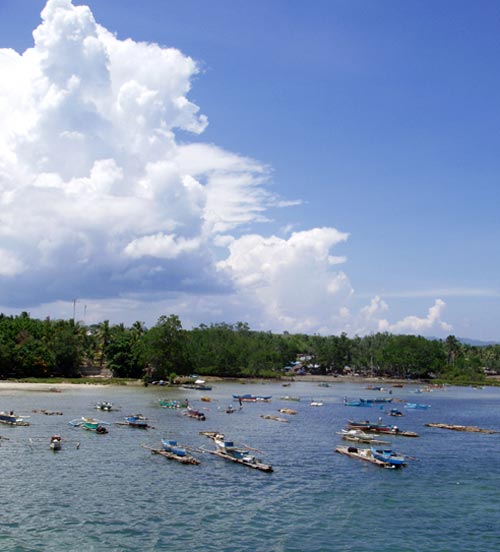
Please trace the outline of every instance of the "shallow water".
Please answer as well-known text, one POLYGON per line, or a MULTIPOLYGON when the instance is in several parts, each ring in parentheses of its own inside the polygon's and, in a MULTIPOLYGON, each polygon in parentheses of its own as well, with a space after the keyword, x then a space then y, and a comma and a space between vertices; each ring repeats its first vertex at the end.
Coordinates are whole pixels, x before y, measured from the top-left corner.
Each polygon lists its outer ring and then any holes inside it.
POLYGON ((393 397, 432 405, 428 410, 405 410, 402 419, 385 415, 388 406, 368 408, 344 407, 342 397, 387 397, 385 392, 369 391, 357 384, 335 384, 325 389, 314 383, 295 383, 285 389, 279 384, 249 384, 219 383, 212 391, 172 390, 167 388, 85 387, 54 393, 43 391, 0 391, 0 409, 31 415, 29 427, 0 427, 0 452, 4 469, 0 487, 5 506, 0 519, 0 551, 134 551, 138 550, 275 551, 397 551, 402 552, 500 550, 498 515, 500 506, 500 435, 462 433, 424 427, 426 422, 446 422, 500 429, 498 413, 500 389, 449 388, 416 395, 414 385, 393 390, 393 397), (333 453, 341 438, 336 434, 349 419, 375 419, 379 417, 404 429, 419 432, 420 438, 393 437, 393 449, 415 458, 403 470, 387 470, 333 453), (263 451, 262 460, 274 464, 274 474, 262 473, 203 453, 200 466, 185 466, 151 454, 140 445, 159 446, 161 437, 170 437, 190 446, 212 448, 212 442, 198 433, 203 430, 223 431, 227 437, 263 451), (158 406, 158 398, 187 398, 195 408, 205 408, 207 420, 203 423, 158 406), (99 435, 69 426, 68 421, 87 415, 110 422, 108 435, 99 435), (233 401, 232 393, 274 395, 271 403, 244 404, 241 410, 229 415, 223 411, 233 401), (154 428, 147 431, 114 425, 125 415, 140 412, 149 417, 154 428), (260 414, 275 414, 285 406, 299 411, 287 424, 261 418, 260 414), (54 453, 47 448, 50 435, 60 433, 65 441, 62 452, 54 453), (109 400, 121 409, 116 412, 98 412, 93 405, 100 400, 109 400), (37 408, 64 412, 64 416, 47 416, 31 412, 37 408), (301 396, 300 403, 280 400, 284 395, 301 396), (324 401, 324 407, 309 407, 311 399, 324 401), (199 400, 204 394, 214 399, 209 404, 199 400))

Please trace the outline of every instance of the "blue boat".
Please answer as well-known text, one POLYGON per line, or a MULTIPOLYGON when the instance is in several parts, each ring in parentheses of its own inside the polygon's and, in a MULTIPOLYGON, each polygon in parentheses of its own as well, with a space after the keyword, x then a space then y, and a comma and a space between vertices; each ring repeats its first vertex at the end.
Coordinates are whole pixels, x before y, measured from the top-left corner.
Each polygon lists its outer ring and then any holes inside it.
POLYGON ((348 400, 344 397, 344 406, 357 407, 372 407, 372 403, 366 402, 367 401, 355 400, 348 400))
POLYGON ((241 401, 246 402, 269 402, 272 398, 272 396, 257 396, 250 394, 245 394, 241 395, 233 395, 233 399, 241 401))
POLYGON ((431 406, 426 404, 412 403, 406 403, 404 407, 410 409, 427 409, 431 406))
POLYGON ((164 439, 162 439, 162 443, 163 449, 164 450, 175 455, 183 457, 187 455, 186 449, 178 444, 176 440, 164 439))
POLYGON ((131 415, 133 416, 128 416, 124 418, 125 422, 124 421, 125 425, 128 425, 132 427, 144 429, 147 429, 149 426, 146 419, 144 419, 144 417, 136 415, 131 415))
POLYGON ((372 454, 374 458, 382 462, 395 466, 401 466, 405 465, 405 458, 401 455, 396 453, 390 449, 379 449, 375 447, 371 447, 372 454))

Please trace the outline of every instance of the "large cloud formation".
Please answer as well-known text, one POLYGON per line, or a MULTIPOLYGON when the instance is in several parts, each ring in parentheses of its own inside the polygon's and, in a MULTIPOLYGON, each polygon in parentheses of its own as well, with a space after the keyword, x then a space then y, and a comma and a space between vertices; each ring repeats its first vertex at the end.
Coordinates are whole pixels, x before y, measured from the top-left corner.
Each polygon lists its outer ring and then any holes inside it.
MULTIPOLYGON (((33 32, 34 46, 21 54, 9 49, 0 50, 0 305, 7 310, 30 308, 34 314, 65 315, 76 297, 92 307, 93 318, 127 319, 126 313, 150 323, 167 310, 191 316, 191 322, 248 320, 251 324, 275 330, 334 331, 356 325, 345 304, 353 292, 347 276, 336 267, 346 260, 331 254, 333 248, 349 236, 330 227, 292 233, 288 238, 264 237, 254 232, 255 223, 266 223, 268 208, 288 204, 266 190, 269 168, 256 161, 204 143, 179 144, 175 132, 179 130, 201 135, 209 121, 188 98, 192 79, 200 71, 196 62, 176 49, 119 39, 96 22, 88 6, 74 6, 70 0, 48 0, 39 27, 33 32)), ((439 323, 440 303, 427 320, 439 323)))

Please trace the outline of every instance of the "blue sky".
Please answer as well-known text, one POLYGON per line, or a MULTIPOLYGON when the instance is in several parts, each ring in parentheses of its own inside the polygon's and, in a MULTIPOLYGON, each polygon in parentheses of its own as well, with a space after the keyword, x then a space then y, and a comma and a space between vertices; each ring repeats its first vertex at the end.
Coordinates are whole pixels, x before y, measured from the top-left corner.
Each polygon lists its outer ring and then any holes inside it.
MULTIPOLYGON (((28 108, 49 97, 49 89, 69 90, 68 81, 54 81, 30 100, 13 107, 19 94, 1 88, 4 108, 19 113, 10 130, 21 139, 1 141, 4 160, 4 201, 8 231, 0 235, 0 258, 8 269, 0 273, 0 303, 4 312, 27 310, 38 316, 71 316, 74 298, 78 298, 79 318, 131 322, 137 318, 153 325, 158 315, 176 312, 187 327, 203 322, 247 320, 253 328, 327 333, 387 331, 498 340, 497 321, 500 304, 498 199, 499 157, 499 91, 500 9, 497 2, 314 1, 168 1, 96 0, 87 2, 51 0, 53 11, 44 24, 69 33, 66 23, 55 15, 58 9, 68 13, 76 6, 88 5, 96 23, 114 34, 114 42, 104 38, 105 47, 115 51, 127 39, 176 49, 196 63, 178 82, 186 97, 208 121, 160 123, 175 134, 175 146, 166 157, 180 159, 179 180, 189 174, 201 186, 194 201, 191 187, 180 207, 175 193, 166 190, 173 177, 155 173, 155 224, 103 230, 101 219, 72 227, 65 215, 68 185, 77 189, 79 206, 92 209, 104 199, 86 195, 81 181, 76 188, 71 178, 99 179, 110 167, 92 172, 92 162, 112 158, 126 180, 138 177, 123 162, 104 143, 102 153, 91 139, 85 142, 89 154, 78 171, 57 165, 57 152, 33 146, 33 135, 52 143, 77 127, 64 128, 69 110, 76 115, 83 104, 78 99, 37 118, 28 108), (40 202, 54 202, 40 219, 61 217, 60 233, 40 222, 42 238, 17 239, 30 210, 11 201, 20 173, 29 175, 17 192, 40 202), (192 169, 193 145, 216 147, 203 149, 204 168, 192 169), (231 170, 209 183, 223 157, 231 155, 231 170), (47 174, 62 180, 40 199, 40 178, 47 191, 47 174), (246 183, 227 192, 226 178, 246 183), (44 167, 39 161, 41 150, 49 160, 44 167), (227 196, 232 198, 231 213, 224 207, 227 196), (6 163, 14 153, 20 165, 6 163), (85 269, 66 270, 70 263, 85 269), (281 267, 267 267, 274 258, 281 267)), ((0 48, 10 48, 21 54, 34 46, 33 31, 40 23, 45 1, 0 0, 0 48)), ((46 80, 54 78, 43 65, 43 51, 85 79, 96 79, 100 70, 78 68, 78 58, 41 38, 35 49, 46 80)), ((38 72, 15 57, 1 66, 4 81, 17 65, 32 79, 38 72)), ((134 45, 127 79, 139 82, 140 60, 134 45)), ((135 149, 136 165, 143 162, 143 177, 153 152, 135 149)), ((106 208, 113 210, 124 193, 114 188, 106 208)), ((144 215, 131 208, 122 217, 136 220, 144 215)), ((116 133, 123 132, 125 121, 112 120, 116 133)), ((160 95, 167 102, 172 89, 165 84, 160 95)), ((156 84, 145 77, 141 85, 153 89, 156 84)), ((106 120, 106 113, 95 107, 100 119, 106 120)), ((157 70, 176 73, 172 65, 157 70)), ((116 66, 126 61, 116 56, 116 66)))

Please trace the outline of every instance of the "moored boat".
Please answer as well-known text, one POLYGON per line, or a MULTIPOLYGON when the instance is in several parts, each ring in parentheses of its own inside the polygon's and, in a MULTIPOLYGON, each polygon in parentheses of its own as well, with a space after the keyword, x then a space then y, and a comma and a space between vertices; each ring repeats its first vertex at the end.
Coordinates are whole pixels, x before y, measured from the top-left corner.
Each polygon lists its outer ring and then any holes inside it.
POLYGON ((212 439, 216 446, 216 450, 214 451, 203 449, 206 452, 220 457, 227 460, 247 466, 260 471, 269 472, 273 471, 272 465, 264 463, 249 452, 249 447, 239 447, 235 445, 233 441, 226 440, 224 434, 215 432, 200 432, 204 435, 212 439))
POLYGON ((106 411, 108 412, 113 410, 113 405, 111 402, 107 401, 98 401, 100 402, 96 403, 95 408, 102 411, 106 411))
POLYGON ((374 447, 371 447, 371 451, 374 458, 381 461, 386 462, 392 465, 399 466, 405 464, 405 457, 401 455, 396 453, 390 449, 382 449, 374 447))
POLYGON ((16 415, 12 410, 8 413, 4 412, 0 412, 0 422, 7 425, 20 426, 30 426, 29 422, 25 420, 30 416, 22 416, 16 415))
POLYGON ((267 402, 271 401, 272 397, 273 396, 258 396, 250 394, 239 395, 237 394, 233 394, 233 399, 244 402, 267 402))
POLYGON ((160 398, 159 403, 163 408, 174 409, 182 408, 186 408, 188 407, 188 403, 184 401, 162 399, 161 399, 160 398))
POLYGON ((198 410, 188 407, 184 412, 185 415, 191 418, 195 419, 199 421, 205 421, 206 417, 204 413, 198 410))
POLYGON ((108 431, 104 424, 107 422, 102 422, 93 418, 87 417, 82 417, 79 419, 73 420, 68 423, 74 427, 80 427, 86 430, 95 432, 99 434, 104 434, 108 433, 108 431))
POLYGON ((417 409, 424 410, 430 408, 430 405, 426 404, 414 403, 406 403, 404 406, 404 408, 411 409, 417 409))
POLYGON ((398 426, 394 425, 389 425, 376 422, 364 421, 356 421, 348 420, 348 427, 352 429, 361 429, 366 432, 375 433, 388 434, 409 437, 418 437, 417 433, 409 431, 404 431, 400 430, 398 426))
POLYGON ((119 425, 125 425, 136 428, 145 429, 150 427, 147 421, 143 416, 135 415, 126 416, 122 422, 115 422, 119 425))
POLYGON ((200 461, 187 452, 185 447, 178 445, 177 441, 166 439, 162 439, 162 448, 155 448, 144 445, 141 445, 146 449, 150 450, 152 454, 160 455, 170 460, 174 460, 183 464, 199 465, 200 461))
POLYGON ((361 430, 357 429, 342 429, 338 434, 342 436, 343 439, 353 442, 368 444, 388 444, 388 442, 377 439, 378 435, 376 434, 370 434, 366 433, 361 430))
POLYGON ((338 453, 354 458, 365 461, 384 468, 389 469, 393 469, 400 468, 406 466, 405 462, 401 464, 391 463, 385 460, 381 460, 375 457, 373 453, 371 448, 362 448, 350 446, 337 446, 335 450, 338 453))
POLYGON ((50 442, 49 445, 50 449, 54 451, 58 451, 61 450, 62 446, 61 441, 61 437, 58 435, 54 435, 50 438, 50 442))

